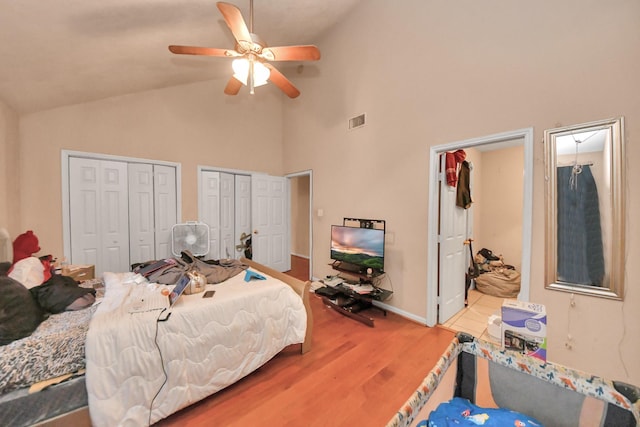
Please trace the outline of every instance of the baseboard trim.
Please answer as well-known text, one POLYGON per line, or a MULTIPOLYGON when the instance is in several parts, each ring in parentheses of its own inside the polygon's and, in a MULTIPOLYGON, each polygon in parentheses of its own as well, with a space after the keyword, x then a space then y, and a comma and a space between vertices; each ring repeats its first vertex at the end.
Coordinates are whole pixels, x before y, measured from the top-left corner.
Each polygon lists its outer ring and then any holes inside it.
POLYGON ((294 253, 292 253, 289 255, 309 260, 311 258, 308 256, 302 255, 294 253))
POLYGON ((382 302, 377 301, 373 301, 373 304, 377 307, 389 311, 413 321, 426 326, 427 321, 425 317, 420 317, 397 308, 398 307, 391 306, 382 302))

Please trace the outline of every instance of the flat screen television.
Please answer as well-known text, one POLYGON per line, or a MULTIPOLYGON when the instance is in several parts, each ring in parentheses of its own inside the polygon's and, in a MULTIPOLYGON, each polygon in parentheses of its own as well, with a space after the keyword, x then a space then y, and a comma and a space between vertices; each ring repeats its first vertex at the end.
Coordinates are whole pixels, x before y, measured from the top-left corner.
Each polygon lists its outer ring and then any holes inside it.
POLYGON ((385 231, 380 229, 366 228, 332 225, 331 228, 331 259, 342 263, 339 268, 364 273, 370 268, 375 272, 379 273, 384 271, 384 241, 385 231))

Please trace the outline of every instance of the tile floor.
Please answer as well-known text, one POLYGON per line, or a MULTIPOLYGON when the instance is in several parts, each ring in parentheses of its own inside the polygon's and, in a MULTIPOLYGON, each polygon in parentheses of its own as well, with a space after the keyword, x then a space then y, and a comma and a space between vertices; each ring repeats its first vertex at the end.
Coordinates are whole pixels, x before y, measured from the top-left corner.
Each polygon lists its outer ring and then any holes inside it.
POLYGON ((490 336, 487 330, 487 323, 489 316, 499 311, 502 305, 504 299, 484 294, 474 289, 470 289, 468 296, 468 306, 455 315, 442 325, 456 331, 469 333, 478 338, 495 342, 496 340, 490 336))

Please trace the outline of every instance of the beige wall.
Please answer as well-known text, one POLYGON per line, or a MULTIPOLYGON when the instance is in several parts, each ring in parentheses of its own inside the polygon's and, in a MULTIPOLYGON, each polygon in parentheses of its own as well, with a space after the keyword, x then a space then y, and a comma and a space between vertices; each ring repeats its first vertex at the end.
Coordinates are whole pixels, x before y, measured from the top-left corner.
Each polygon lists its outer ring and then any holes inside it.
POLYGON ((20 233, 19 223, 20 219, 20 191, 19 164, 18 115, 0 100, 0 227, 6 228, 11 236, 16 236, 20 233))
POLYGON ((522 232, 524 149, 522 145, 513 147, 481 152, 481 167, 482 173, 480 179, 475 179, 481 197, 480 204, 481 208, 474 210, 474 220, 477 216, 479 226, 476 231, 475 252, 485 247, 491 250, 497 255, 502 255, 505 263, 514 266, 516 270, 521 271, 522 250, 522 232))
POLYGON ((73 150, 166 161, 176 161, 182 163, 182 220, 197 220, 197 166, 201 165, 282 174, 282 112, 279 93, 266 92, 254 97, 244 93, 233 98, 223 95, 224 82, 212 81, 123 96, 86 104, 70 106, 23 116, 20 120, 22 197, 21 202, 21 228, 32 229, 39 236, 41 248, 48 253, 63 254, 61 194, 61 150, 73 150))
MULTIPOLYGON (((574 308, 570 307, 570 294, 544 289, 544 190, 543 135, 544 129, 625 115, 627 136, 640 135, 640 105, 633 94, 639 90, 640 54, 636 41, 640 38, 640 3, 631 1, 501 1, 497 0, 444 2, 417 0, 400 1, 368 0, 318 43, 322 51, 318 78, 297 80, 303 95, 297 103, 285 103, 285 172, 307 169, 314 170, 314 209, 324 208, 324 217, 314 217, 314 276, 321 277, 328 273, 329 226, 347 216, 385 219, 394 241, 387 245, 386 267, 395 292, 390 305, 417 316, 426 316, 427 284, 427 222, 432 206, 428 206, 428 147, 528 127, 534 128, 533 221, 531 300, 547 305, 550 360, 602 375, 640 384, 640 364, 636 363, 640 348, 640 286, 627 268, 625 302, 576 295, 574 308), (347 131, 348 119, 366 111, 368 125, 355 131, 347 131), (598 23, 598 31, 586 31, 570 22, 598 23), (572 350, 564 346, 569 333, 574 339, 572 350), (342 188, 354 191, 343 195, 342 188)), ((627 260, 640 259, 640 231, 636 221, 628 221, 626 234, 627 260)), ((627 171, 630 184, 640 180, 640 146, 631 140, 627 147, 627 171)), ((627 221, 640 207, 640 192, 627 190, 627 221)))
POLYGON ((308 258, 310 256, 309 249, 309 211, 310 195, 309 191, 310 179, 308 175, 295 177, 290 179, 291 189, 291 253, 297 255, 308 258))

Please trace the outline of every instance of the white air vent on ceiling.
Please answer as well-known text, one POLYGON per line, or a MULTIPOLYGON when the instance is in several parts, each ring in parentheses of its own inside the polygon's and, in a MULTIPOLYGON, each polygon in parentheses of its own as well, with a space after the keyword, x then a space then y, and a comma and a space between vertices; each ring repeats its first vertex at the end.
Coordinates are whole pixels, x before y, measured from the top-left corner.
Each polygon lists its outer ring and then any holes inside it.
POLYGON ((366 123, 366 114, 364 113, 362 114, 357 116, 350 119, 349 122, 349 130, 359 128, 365 125, 366 123))

